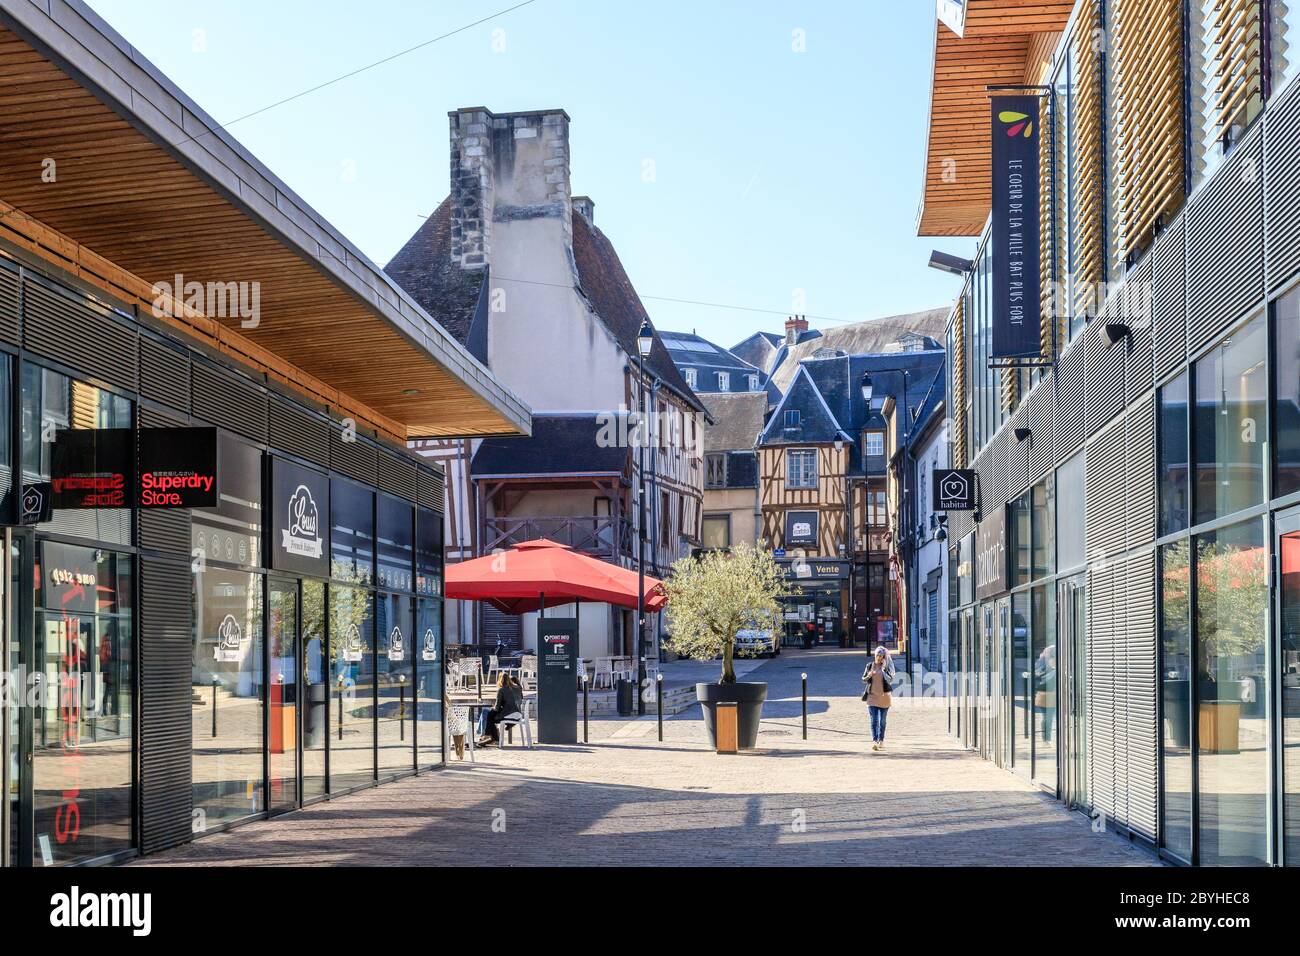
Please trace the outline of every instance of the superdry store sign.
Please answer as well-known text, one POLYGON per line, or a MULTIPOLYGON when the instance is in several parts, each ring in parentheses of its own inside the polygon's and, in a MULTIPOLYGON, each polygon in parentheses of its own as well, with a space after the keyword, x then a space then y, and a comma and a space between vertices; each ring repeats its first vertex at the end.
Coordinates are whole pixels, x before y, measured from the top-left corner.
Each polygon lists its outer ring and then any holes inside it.
POLYGON ((327 576, 329 571, 325 534, 330 502, 328 477, 278 458, 271 458, 272 510, 272 531, 271 566, 276 569, 327 576))
POLYGON ((75 429, 58 431, 53 442, 49 488, 49 506, 58 509, 122 508, 137 505, 143 508, 205 508, 217 505, 216 430, 212 428, 165 428, 157 429, 75 429))
POLYGON ((80 429, 58 431, 51 452, 51 505, 57 509, 121 508, 130 506, 134 485, 133 429, 80 429))
POLYGON ((1040 356, 1039 189, 1040 100, 1037 96, 993 96, 992 102, 992 235, 993 265, 991 357, 995 358, 1022 358, 1040 356))
POLYGON ((141 429, 138 433, 139 467, 139 505, 143 508, 212 508, 218 505, 216 428, 173 428, 141 429))

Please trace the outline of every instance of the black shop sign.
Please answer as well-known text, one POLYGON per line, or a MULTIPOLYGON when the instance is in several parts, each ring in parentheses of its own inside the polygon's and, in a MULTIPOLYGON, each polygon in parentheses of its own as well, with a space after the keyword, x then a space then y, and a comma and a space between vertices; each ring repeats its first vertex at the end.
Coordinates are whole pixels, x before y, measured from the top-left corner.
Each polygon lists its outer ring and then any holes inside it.
POLYGON ((321 473, 273 457, 271 461, 272 521, 271 565, 274 569, 329 576, 329 558, 326 537, 326 524, 330 511, 330 480, 321 473))
POLYGON ((139 506, 143 508, 214 508, 219 500, 216 429, 211 427, 142 428, 138 433, 139 477, 139 506))
POLYGON ((938 511, 974 511, 978 509, 977 479, 974 469, 935 469, 933 473, 933 497, 934 509, 938 511))

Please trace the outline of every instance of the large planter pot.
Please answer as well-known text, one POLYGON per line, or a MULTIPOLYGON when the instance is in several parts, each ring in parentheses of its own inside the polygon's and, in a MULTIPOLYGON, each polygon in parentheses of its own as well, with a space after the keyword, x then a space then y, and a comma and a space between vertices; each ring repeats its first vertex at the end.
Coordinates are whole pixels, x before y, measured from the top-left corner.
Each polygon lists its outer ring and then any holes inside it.
POLYGON ((721 702, 733 702, 737 703, 738 743, 739 749, 753 749, 756 745, 763 703, 767 694, 767 684, 756 682, 739 682, 731 684, 701 683, 696 684, 697 699, 700 703, 707 737, 711 747, 716 747, 716 705, 721 702))

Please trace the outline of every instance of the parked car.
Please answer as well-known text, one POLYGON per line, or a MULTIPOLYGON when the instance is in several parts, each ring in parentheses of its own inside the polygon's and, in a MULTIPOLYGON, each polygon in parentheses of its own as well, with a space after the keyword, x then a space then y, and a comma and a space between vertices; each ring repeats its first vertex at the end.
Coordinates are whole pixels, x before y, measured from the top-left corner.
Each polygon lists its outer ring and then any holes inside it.
POLYGON ((776 633, 770 629, 747 628, 737 632, 736 641, 736 651, 745 656, 764 656, 773 657, 780 654, 780 642, 776 633))

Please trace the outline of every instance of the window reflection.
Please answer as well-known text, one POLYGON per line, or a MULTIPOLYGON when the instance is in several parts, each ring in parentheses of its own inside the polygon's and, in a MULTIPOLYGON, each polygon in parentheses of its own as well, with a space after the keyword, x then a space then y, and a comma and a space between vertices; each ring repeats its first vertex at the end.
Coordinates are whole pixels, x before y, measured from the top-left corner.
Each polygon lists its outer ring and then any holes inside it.
POLYGON ((263 812, 263 676, 262 579, 258 574, 210 567, 195 576, 194 595, 195 634, 192 670, 193 803, 198 816, 196 826, 202 828, 263 812))
MULTIPOLYGON (((1274 350, 1276 366, 1276 481, 1274 498, 1300 491, 1300 287, 1277 301, 1275 305, 1275 333, 1274 350)), ((1300 0, 1296 0, 1296 5, 1300 9, 1300 0)), ((1295 38, 1300 43, 1300 32, 1295 38)))
POLYGON ((1195 507, 1197 524, 1221 517, 1262 502, 1264 491, 1264 449, 1268 436, 1266 324, 1261 314, 1228 337, 1195 365, 1197 481, 1195 507))
POLYGON ((1251 521, 1197 537, 1197 720, 1199 795, 1199 862, 1206 865, 1257 865, 1267 863, 1268 771, 1268 738, 1264 705, 1268 695, 1265 656, 1265 629, 1268 598, 1263 522, 1251 521))
POLYGON ((1160 660, 1162 712, 1161 745, 1163 768, 1162 837, 1165 849, 1190 862, 1192 850, 1192 794, 1191 711, 1192 669, 1190 615, 1191 580, 1189 539, 1184 539, 1161 548, 1161 595, 1160 660))
POLYGON ((1188 447, 1188 375, 1184 372, 1159 390, 1159 444, 1158 448, 1159 514, 1159 531, 1162 536, 1187 528, 1189 513, 1188 447))
POLYGON ((47 865, 81 861, 132 847, 133 617, 132 559, 128 556, 42 541, 39 550, 34 672, 41 674, 42 693, 34 722, 33 775, 36 860, 47 865))
POLYGON ((374 779, 374 718, 375 696, 374 616, 372 592, 344 587, 330 587, 330 667, 333 702, 331 710, 330 753, 331 793, 372 783, 374 779))

